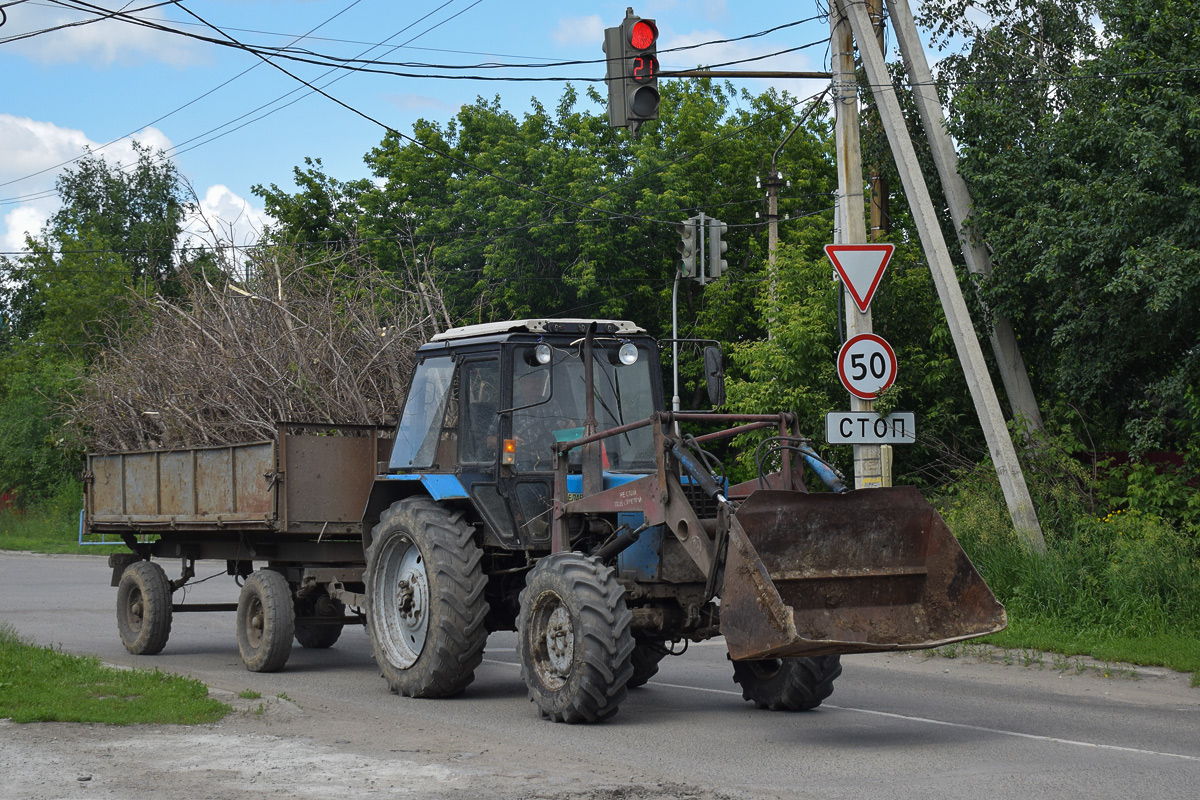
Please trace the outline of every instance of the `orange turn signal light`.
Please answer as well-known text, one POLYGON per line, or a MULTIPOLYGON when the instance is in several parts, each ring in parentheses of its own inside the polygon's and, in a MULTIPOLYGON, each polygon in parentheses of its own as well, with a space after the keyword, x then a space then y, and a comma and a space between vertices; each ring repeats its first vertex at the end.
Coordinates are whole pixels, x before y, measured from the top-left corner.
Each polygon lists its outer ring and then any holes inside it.
POLYGON ((515 456, 516 444, 514 439, 503 439, 501 464, 505 465, 513 465, 515 462, 515 456))

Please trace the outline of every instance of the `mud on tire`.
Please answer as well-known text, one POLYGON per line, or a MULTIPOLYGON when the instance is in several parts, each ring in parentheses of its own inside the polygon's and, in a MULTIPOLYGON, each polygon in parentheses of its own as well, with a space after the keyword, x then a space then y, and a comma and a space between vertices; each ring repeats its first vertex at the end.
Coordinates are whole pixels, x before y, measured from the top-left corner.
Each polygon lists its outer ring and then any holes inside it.
POLYGON ((129 565, 122 574, 118 585, 117 602, 117 619, 119 635, 125 647, 130 653, 138 655, 151 655, 159 653, 165 646, 169 637, 172 621, 172 593, 170 583, 162 567, 156 563, 148 561, 138 561, 129 565))
POLYGON ((281 670, 290 656, 295 627, 295 619, 291 589, 283 575, 268 569, 260 569, 248 577, 242 587, 237 606, 236 621, 239 650, 244 664, 251 672, 273 672, 281 670))
POLYGON ((372 543, 367 552, 365 611, 375 659, 392 692, 411 697, 449 697, 460 693, 474 680, 474 672, 481 662, 488 632, 484 622, 489 608, 484 595, 486 580, 481 567, 482 552, 473 540, 473 530, 461 512, 446 508, 425 497, 413 497, 395 503, 384 513, 372 533, 372 543))
POLYGON ((829 656, 735 661, 733 680, 741 686, 744 699, 755 703, 759 708, 772 710, 803 711, 814 709, 832 694, 834 681, 841 674, 840 655, 829 656))
POLYGON ((560 723, 595 722, 614 715, 627 694, 627 685, 633 674, 632 655, 635 646, 630 629, 632 616, 625 603, 624 592, 611 568, 578 553, 564 552, 541 558, 527 577, 525 590, 521 593, 518 633, 522 677, 541 716, 560 723))

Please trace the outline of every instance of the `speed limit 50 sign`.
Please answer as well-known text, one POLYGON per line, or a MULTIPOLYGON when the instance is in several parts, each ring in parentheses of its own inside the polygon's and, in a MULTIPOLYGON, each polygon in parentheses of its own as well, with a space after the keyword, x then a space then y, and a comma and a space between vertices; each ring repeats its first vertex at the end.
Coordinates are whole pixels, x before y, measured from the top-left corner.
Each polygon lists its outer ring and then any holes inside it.
POLYGON ((872 333, 864 333, 851 338, 842 347, 838 355, 837 366, 840 380, 851 394, 863 400, 872 400, 893 384, 897 373, 897 360, 893 349, 883 338, 872 333))

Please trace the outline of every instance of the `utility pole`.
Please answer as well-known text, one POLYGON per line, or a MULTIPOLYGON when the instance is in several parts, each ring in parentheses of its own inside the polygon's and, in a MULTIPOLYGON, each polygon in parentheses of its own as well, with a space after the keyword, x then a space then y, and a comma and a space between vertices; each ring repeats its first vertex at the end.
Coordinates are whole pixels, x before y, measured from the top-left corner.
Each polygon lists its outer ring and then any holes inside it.
POLYGON ((793 136, 802 126, 824 97, 828 90, 823 90, 811 103, 807 109, 772 154, 770 171, 767 177, 769 255, 769 297, 770 301, 768 321, 768 339, 773 339, 777 308, 777 290, 778 276, 776 268, 776 255, 778 243, 778 222, 780 217, 778 207, 778 191, 785 183, 783 176, 777 169, 777 161, 783 149, 793 136))
MULTIPOLYGON (((978 340, 926 185, 882 54, 868 46, 859 49, 902 181, 939 296, 1006 501, 1016 531, 1035 551, 1044 552, 1045 542, 1012 441, 1009 436, 978 340)), ((871 22, 864 7, 849 0, 831 0, 831 20, 848 19, 858 41, 869 41, 873 36, 871 22)), ((839 48, 834 44, 835 59, 839 48)))
MULTIPOLYGON (((882 173, 882 165, 878 162, 870 166, 871 174, 869 179, 870 189, 870 238, 874 241, 884 238, 890 231, 889 187, 887 178, 882 173)), ((866 0, 868 13, 874 26, 876 41, 881 52, 886 58, 886 49, 884 37, 885 26, 882 0, 866 0)))
MULTIPOLYGON (((947 130, 940 100, 907 0, 886 0, 905 65, 910 84, 933 155, 968 269, 972 274, 987 278, 991 273, 990 256, 985 246, 973 240, 964 223, 971 210, 972 201, 970 193, 957 168, 957 157, 947 130)), ((990 338, 1000 374, 1014 417, 1023 419, 1036 430, 1043 430, 1043 423, 1037 403, 1012 325, 1004 314, 994 310, 989 312, 993 322, 990 338)))
MULTIPOLYGON (((838 230, 835 244, 863 244, 868 241, 864 217, 864 190, 857 81, 854 58, 852 29, 845 16, 830 8, 831 44, 838 184, 837 208, 838 230)), ((855 488, 882 487, 882 469, 879 445, 853 445, 855 488)), ((848 340, 860 334, 872 332, 871 310, 860 312, 848 290, 844 288, 848 340)), ((873 411, 873 402, 851 395, 851 410, 855 412, 873 411)))

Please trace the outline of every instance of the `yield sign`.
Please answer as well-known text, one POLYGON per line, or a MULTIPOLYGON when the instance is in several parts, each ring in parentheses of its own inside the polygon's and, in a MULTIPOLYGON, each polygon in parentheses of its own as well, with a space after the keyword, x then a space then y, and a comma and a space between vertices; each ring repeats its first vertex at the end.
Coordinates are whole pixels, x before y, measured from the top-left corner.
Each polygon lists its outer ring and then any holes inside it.
POLYGON ((894 250, 894 244, 831 244, 824 247, 827 255, 853 297, 856 304, 861 312, 866 312, 894 250))

